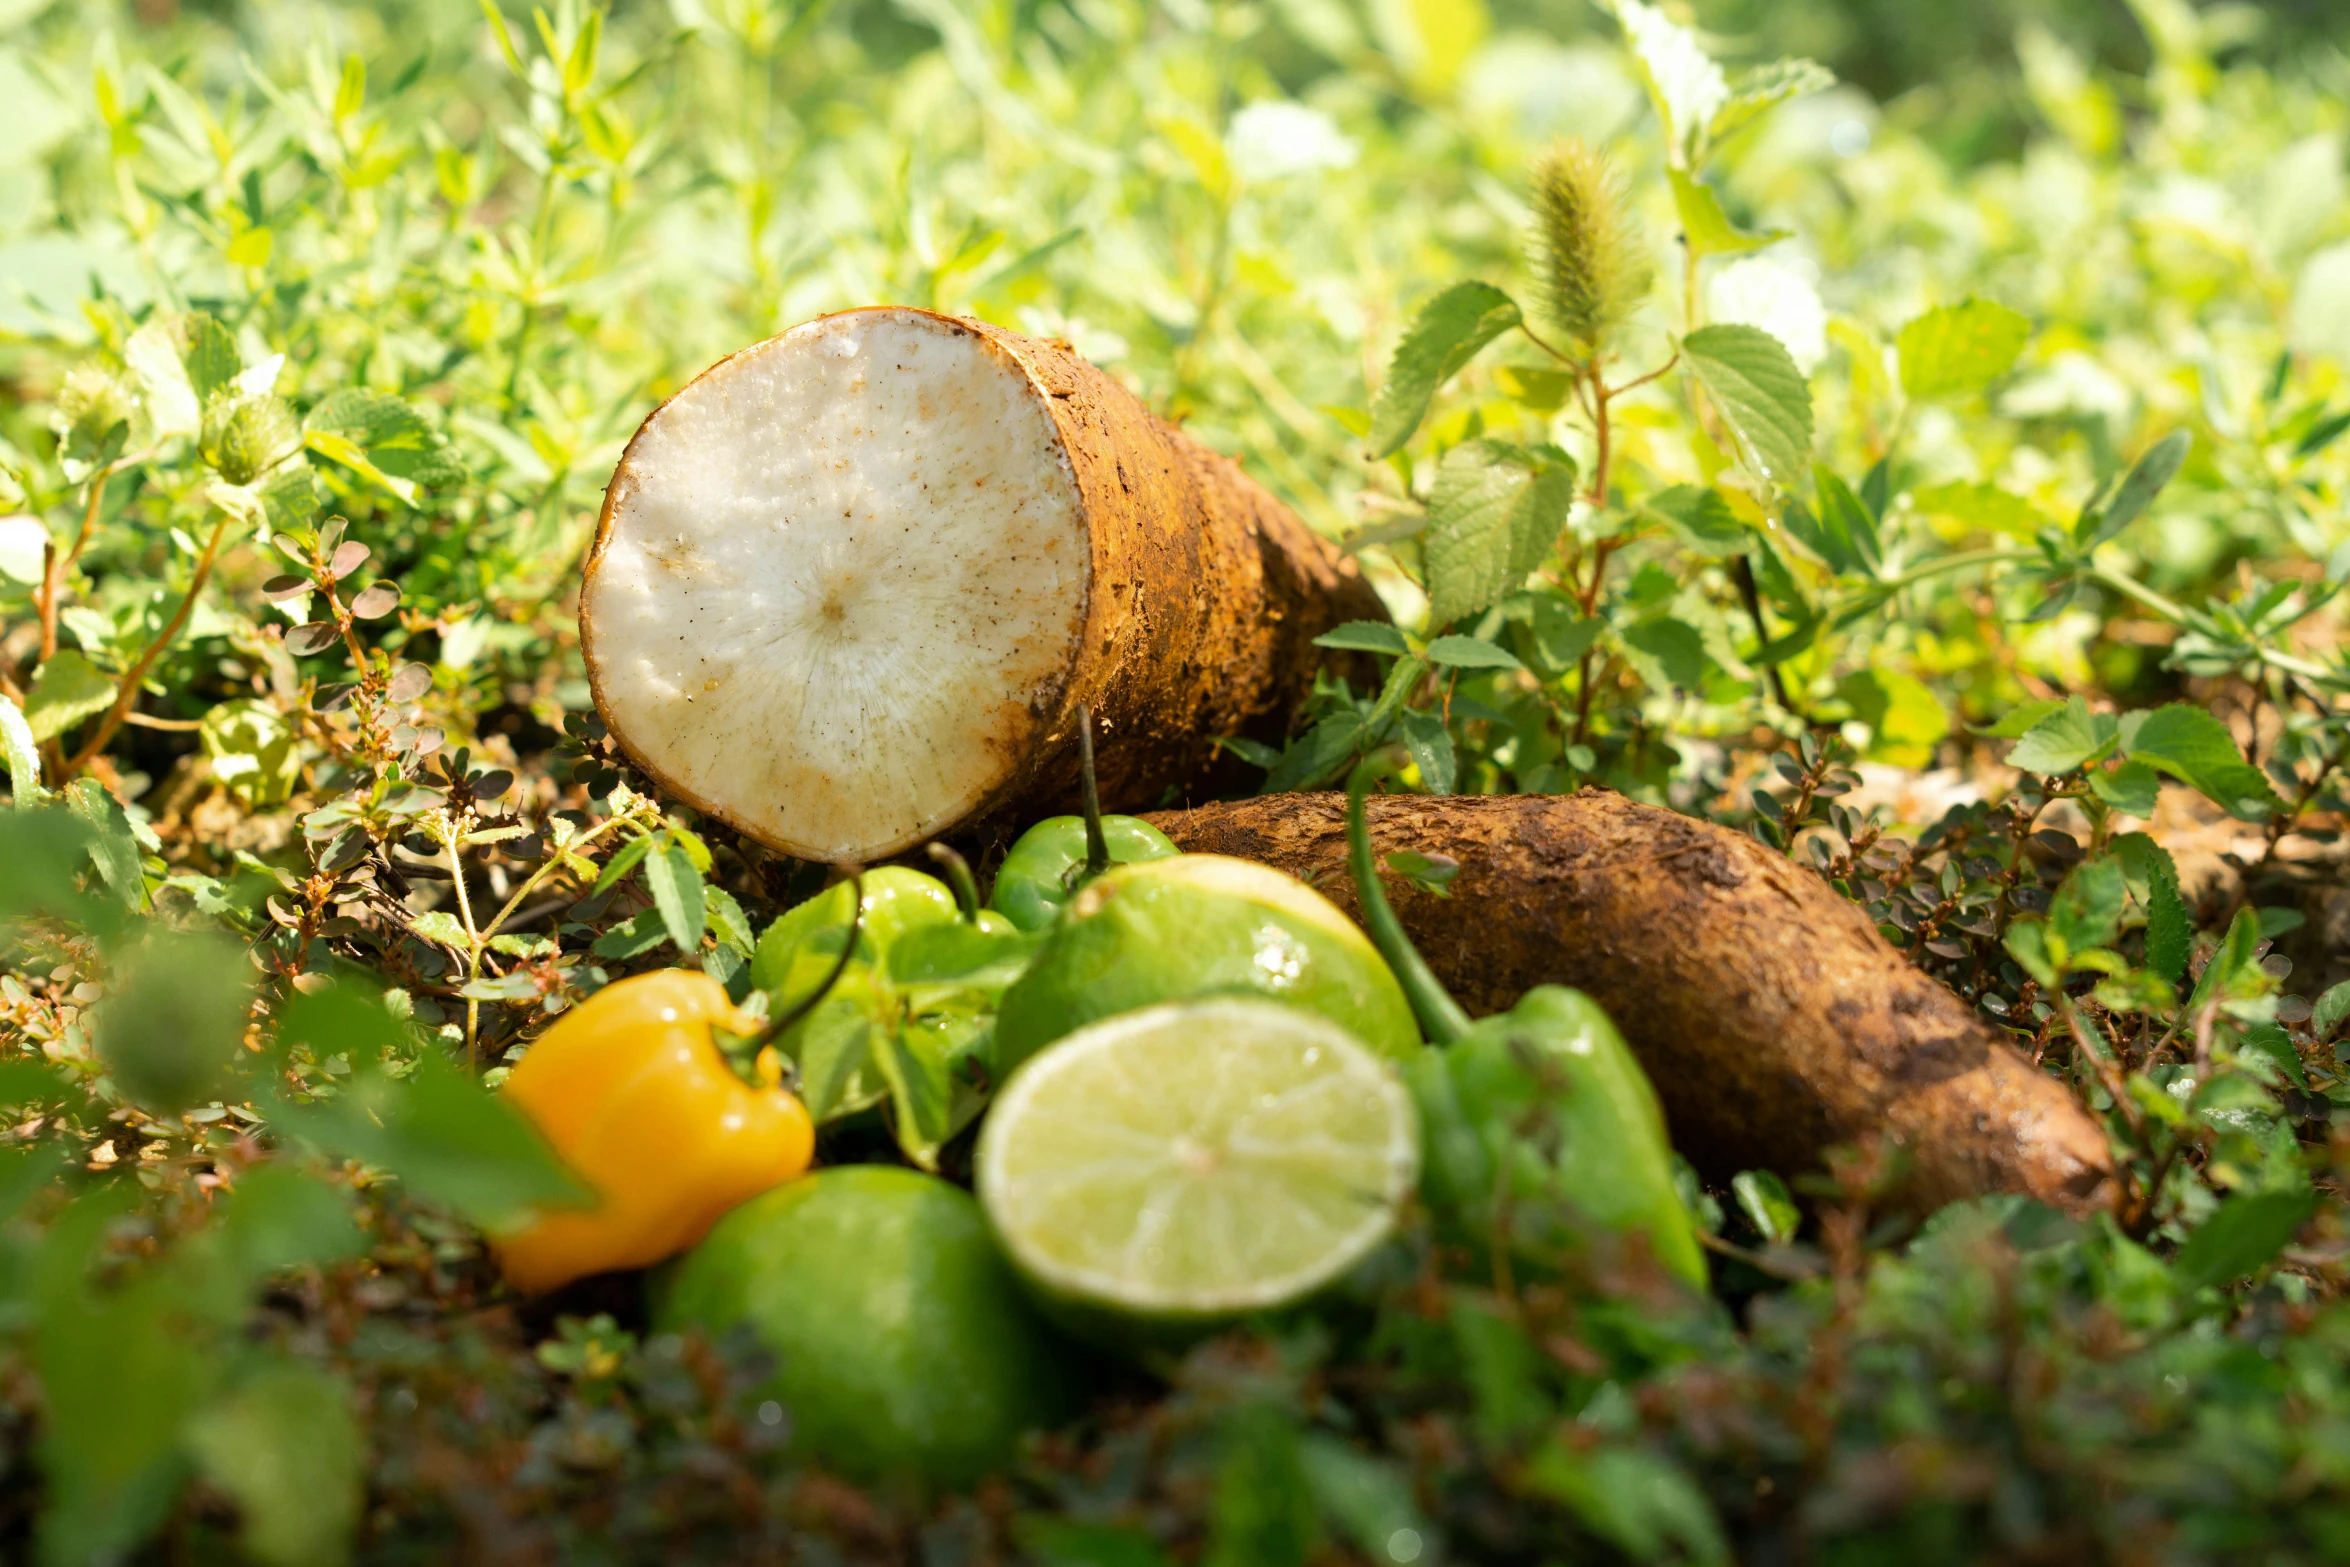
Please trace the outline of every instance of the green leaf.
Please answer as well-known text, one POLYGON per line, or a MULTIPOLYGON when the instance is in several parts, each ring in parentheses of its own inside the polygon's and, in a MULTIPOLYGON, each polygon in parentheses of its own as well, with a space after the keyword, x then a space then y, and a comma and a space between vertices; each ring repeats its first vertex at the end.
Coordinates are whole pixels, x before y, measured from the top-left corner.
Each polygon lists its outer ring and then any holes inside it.
POLYGON ((156 928, 126 956, 94 1014, 97 1053, 124 1094, 141 1107, 159 1114, 176 1113, 211 1100, 221 1090, 240 1047, 252 985, 252 969, 239 945, 212 932, 156 928))
POLYGON ((2332 1035, 2346 1017, 2350 1017, 2350 979, 2328 988, 2314 1003, 2311 1025, 2315 1036, 2322 1041, 2332 1035))
POLYGON ((1683 339, 1682 350, 1692 373, 1736 433, 1750 463, 1761 477, 1785 490, 1808 465, 1813 431, 1810 387, 1783 345, 1766 331, 1744 324, 1717 324, 1700 328, 1683 339))
MULTIPOLYGON (((16 1109, 50 1103, 78 1090, 78 1086, 47 1061, 36 1056, 0 1059, 0 1107, 16 1109)), ((0 1212, 0 1223, 8 1216, 0 1212)))
POLYGON ((341 1190, 280 1161, 247 1168, 238 1175, 235 1186, 216 1206, 217 1227, 213 1230, 239 1277, 254 1285, 291 1268, 330 1264, 363 1253, 366 1244, 341 1190))
POLYGON ((888 1093, 888 1084, 874 1058, 874 1040, 881 1027, 873 1020, 870 978, 853 983, 846 978, 790 1035, 784 1046, 797 1065, 800 1096, 812 1119, 819 1125, 874 1105, 888 1093))
POLYGON ((612 854, 590 888, 589 897, 602 893, 616 885, 645 858, 658 840, 657 835, 647 835, 629 841, 612 854))
POLYGON ((1954 305, 1933 308, 1902 327, 1896 343, 1904 395, 1915 401, 1967 394, 1986 388, 2012 367, 2032 333, 2029 319, 1997 302, 1970 297, 1954 305))
POLYGON ((2269 1263, 2290 1241, 2315 1208, 2315 1193, 2302 1190, 2264 1192, 2234 1197, 2223 1203, 2187 1238, 2173 1265, 2174 1278, 2185 1288, 2223 1287, 2251 1275, 2269 1263))
POLYGON ((1738 254, 1761 249, 1789 236, 1789 231, 1776 229, 1752 232, 1739 229, 1727 216, 1715 191, 1702 180, 1675 167, 1667 170, 1684 241, 1697 256, 1738 254))
POLYGON ((2103 855, 2078 864, 2065 879, 2052 901, 2048 919, 2051 932, 2072 953, 2110 945, 2116 935, 2128 893, 2120 861, 2103 855))
POLYGON ((668 936, 681 952, 690 954, 698 950, 707 919, 707 904, 704 883, 686 846, 673 840, 647 855, 644 864, 644 876, 668 936))
POLYGON ((1484 609, 1519 587, 1547 554, 1573 502, 1573 467, 1549 463, 1507 442, 1480 440, 1464 442, 1447 452, 1438 469, 1421 543, 1433 627, 1450 624, 1484 609))
POLYGON ((2246 761, 2224 723, 2207 709, 2184 702, 2124 716, 2119 727, 2121 750, 2131 760, 2145 762, 2201 792, 2230 813, 2246 819, 2260 820, 2283 805, 2263 773, 2246 761))
POLYGON ((2158 801, 2160 776, 2151 766, 2138 762, 2123 762, 2110 771, 2094 770, 2088 776, 2088 783, 2093 793, 2108 806, 2124 814, 2143 818, 2151 815, 2158 801))
POLYGON ((1351 621, 1343 624, 1315 638, 1313 645, 1329 649, 1362 651, 1399 656, 1407 654, 1410 649, 1403 632, 1391 624, 1369 621, 1351 621))
POLYGON ((1597 616, 1583 616, 1572 604, 1547 594, 1534 598, 1531 613, 1531 628, 1535 655, 1553 677, 1575 667, 1605 628, 1605 621, 1597 616))
POLYGON ((1448 795, 1454 792, 1457 781, 1456 753, 1448 727, 1440 715, 1418 710, 1408 710, 1400 715, 1400 726, 1405 746, 1428 792, 1437 795, 1448 795))
POLYGON ((1220 1444, 1209 1511, 1209 1536, 1200 1567, 1306 1567, 1318 1523, 1304 1473, 1298 1434, 1290 1417, 1269 1399, 1244 1403, 1221 1421, 1220 1444))
POLYGON ((1635 668, 1651 688, 1700 691, 1714 666, 1698 629, 1669 614, 1660 614, 1636 622, 1622 632, 1622 642, 1635 668))
POLYGON ((1814 478, 1821 525, 1831 537, 1843 539, 1850 556, 1861 572, 1873 576, 1881 569, 1882 551, 1874 518, 1846 483, 1824 464, 1814 464, 1814 478))
MULTIPOLYGON (((1259 788, 1262 794, 1277 794, 1313 788, 1329 779, 1339 768, 1349 762, 1365 739, 1365 725, 1360 714, 1347 710, 1324 719, 1285 748, 1259 788)), ((1410 667, 1423 674, 1426 667, 1413 659, 1398 660, 1397 669, 1410 667)))
POLYGON ((1430 663, 1444 667, 1467 669, 1519 669, 1524 667, 1515 656, 1497 645, 1477 638, 1456 634, 1437 637, 1427 644, 1425 656, 1430 663))
POLYGON ((1633 1447, 1615 1446, 1582 1449, 1554 1436, 1525 1465, 1525 1483, 1536 1492, 1556 1498, 1574 1511, 1584 1525, 1640 1562, 1683 1560, 1709 1567, 1731 1561, 1729 1545, 1704 1493, 1670 1460, 1633 1447))
POLYGON ((109 708, 117 696, 116 682, 81 653, 69 649, 60 651, 41 666, 28 693, 23 713, 35 740, 51 740, 85 719, 109 708))
POLYGON ((1643 509, 1663 520, 1688 548, 1710 558, 1723 558, 1744 552, 1751 540, 1747 529, 1718 491, 1710 486, 1675 485, 1648 498, 1643 509))
POLYGON ((92 828, 90 855, 107 887, 131 910, 141 910, 149 906, 138 838, 122 806, 96 778, 76 778, 65 792, 72 812, 92 828))
POLYGON ((709 886, 705 888, 709 927, 723 945, 747 956, 755 950, 755 938, 749 918, 733 895, 721 887, 709 886))
POLYGON ((998 996, 1022 974, 1041 943, 1040 937, 1016 931, 987 930, 961 920, 918 926, 900 934, 891 944, 885 959, 888 978, 900 987, 949 986, 998 996))
POLYGON ((1853 708, 1854 716, 1871 730, 1865 758, 1906 767, 1923 767, 1931 761, 1936 746, 1951 732, 1951 720, 1940 699, 1924 681, 1905 671, 1892 668, 1868 668, 1839 680, 1837 691, 1853 708))
POLYGON ((2246 1029, 2241 1055, 2262 1060, 2303 1092, 2309 1092, 2310 1085, 2305 1066, 2285 1029, 2272 1021, 2251 1023, 2246 1029))
POLYGON ((188 341, 184 359, 190 385, 199 401, 208 400, 214 392, 234 381, 243 367, 233 332, 215 317, 207 313, 195 313, 186 318, 188 341))
POLYGON ((1801 1213, 1783 1180, 1768 1170, 1750 1170, 1738 1173, 1732 1180, 1732 1190, 1741 1211, 1769 1243, 1786 1244, 1794 1239, 1800 1227, 1801 1213))
POLYGON ((435 910, 414 916, 409 922, 411 932, 421 939, 449 946, 462 951, 469 950, 471 943, 463 925, 453 913, 435 910))
POLYGON ((2198 1013, 2213 1000, 2225 1000, 2235 995, 2252 994, 2266 988, 2266 975, 2257 967, 2260 938, 2257 914, 2249 908, 2238 911, 2219 947, 2199 977, 2186 1006, 2189 1014, 2198 1013))
POLYGON ((272 1121, 334 1157, 355 1159, 398 1177, 418 1199, 446 1206, 492 1232, 516 1227, 535 1209, 592 1202, 594 1194, 567 1170, 526 1118, 436 1048, 422 1048, 403 1078, 382 1069, 385 1056, 406 1056, 416 1045, 379 999, 352 985, 334 985, 314 993, 297 992, 286 1004, 280 1037, 322 1057, 346 1053, 356 1069, 336 1098, 279 1106, 272 1121))
POLYGON ((2009 752, 2008 765, 2021 771, 2046 775, 2066 774, 2103 758, 2120 742, 2121 722, 2111 714, 2090 713, 2084 698, 2076 694, 2068 699, 2064 706, 2035 723, 2009 752))
POLYGON ((1397 1543, 1406 1540, 1434 1541, 1436 1534, 1417 1506, 1411 1478, 1395 1463, 1378 1460, 1358 1452, 1336 1437, 1314 1432, 1306 1437, 1300 1454, 1307 1486, 1320 1510, 1353 1542, 1364 1561, 1393 1562, 1402 1554, 1397 1543))
POLYGON ((46 799, 46 792, 42 787, 38 740, 30 728, 21 709, 10 699, 0 695, 0 763, 4 763, 9 775, 13 807, 19 810, 27 809, 46 799))
POLYGON ((2061 976, 2058 963, 2048 944, 2048 926, 2046 920, 2036 919, 2018 919, 2010 925, 2003 938, 2002 946, 2025 972, 2044 987, 2054 986, 2061 976))
POLYGON ((1385 458, 1400 449, 1412 438, 1439 388, 1490 342, 1522 321, 1519 305, 1500 290, 1482 282, 1466 281, 1446 289, 1422 308, 1396 349, 1389 371, 1372 402, 1371 445, 1374 457, 1385 458))
POLYGON ((2150 863, 2145 948, 2147 966, 2175 987, 2185 976, 2193 942, 2193 925, 2182 899, 2176 869, 2167 851, 2154 844, 2155 853, 2161 856, 2150 863))
POLYGON ((1992 725, 1979 728, 1973 731, 1988 738, 2018 739, 2049 716, 2065 709, 2066 702, 2054 699, 2026 701, 2012 709, 1992 725))
POLYGON ((1951 482, 1921 488, 1911 493, 1911 505, 1920 515, 1950 518, 1985 531, 2028 540, 2034 538, 2047 519, 2032 503, 1990 484, 1951 482))
POLYGON ((2076 538, 2086 550, 2113 538, 2138 518, 2181 468, 2193 442, 2189 433, 2181 429, 2149 449, 2134 463, 2111 497, 2101 508, 2085 511, 2076 526, 2076 538))
POLYGON ((240 1542, 246 1557, 266 1567, 329 1567, 349 1560, 364 1495, 366 1447, 347 1384, 329 1372, 288 1360, 271 1364, 198 1412, 185 1429, 188 1448, 203 1476, 237 1504, 240 1542))
POLYGON ((1731 95, 1713 114, 1707 128, 1708 141, 1718 143, 1778 103, 1824 91, 1836 85, 1837 77, 1827 68, 1807 58, 1787 57, 1744 70, 1731 85, 1731 95))

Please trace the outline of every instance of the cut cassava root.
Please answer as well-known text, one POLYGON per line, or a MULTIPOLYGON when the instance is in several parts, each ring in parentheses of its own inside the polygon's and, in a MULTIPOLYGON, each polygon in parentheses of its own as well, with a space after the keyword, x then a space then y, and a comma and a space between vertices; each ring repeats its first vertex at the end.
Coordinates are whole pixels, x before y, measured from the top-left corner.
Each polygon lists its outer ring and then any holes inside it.
MULTIPOLYGON (((1592 995, 1616 1020, 1658 1089, 1677 1146, 1709 1175, 1759 1167, 1792 1174, 1815 1167, 1827 1147, 1882 1131, 1905 1147, 1911 1166, 1904 1200, 1921 1209, 1988 1192, 2021 1192, 2075 1214, 2111 1204, 2115 1191, 2107 1138, 2067 1090, 2003 1041, 1959 999, 1888 946, 1861 911, 1812 874, 1741 834, 1595 790, 1571 796, 1381 797, 1367 802, 1376 850, 1449 855, 1461 863, 1446 899, 1401 886, 1390 891, 1403 924, 1437 976, 1475 1016, 1501 1012, 1537 983, 1566 984, 1592 995)), ((1351 913, 1342 794, 1269 796, 1148 817, 1182 849, 1258 860, 1309 880, 1351 913)))
POLYGON ((1102 733, 1101 794, 1110 808, 1152 804, 1204 772, 1217 737, 1277 729, 1312 682, 1317 635, 1346 620, 1387 618, 1359 572, 1229 462, 1190 441, 1066 347, 915 309, 878 307, 817 319, 722 361, 649 416, 623 455, 609 489, 581 596, 582 643, 596 704, 623 750, 668 791, 769 846, 813 861, 874 861, 972 821, 1061 801, 1075 780, 1074 713, 1088 702, 1102 733))

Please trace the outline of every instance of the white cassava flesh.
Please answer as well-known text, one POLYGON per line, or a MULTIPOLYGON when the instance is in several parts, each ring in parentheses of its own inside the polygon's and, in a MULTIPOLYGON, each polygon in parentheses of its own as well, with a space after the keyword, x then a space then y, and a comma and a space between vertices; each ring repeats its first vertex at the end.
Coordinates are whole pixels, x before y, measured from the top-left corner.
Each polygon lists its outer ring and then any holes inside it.
POLYGON ((654 760, 666 787, 768 843, 809 860, 870 860, 902 849, 961 819, 997 791, 1020 761, 1014 742, 1057 703, 1085 623, 1088 549, 1081 497, 1045 399, 1020 364, 987 337, 917 310, 872 310, 819 319, 721 362, 647 420, 616 474, 581 611, 600 706, 634 755, 654 760))

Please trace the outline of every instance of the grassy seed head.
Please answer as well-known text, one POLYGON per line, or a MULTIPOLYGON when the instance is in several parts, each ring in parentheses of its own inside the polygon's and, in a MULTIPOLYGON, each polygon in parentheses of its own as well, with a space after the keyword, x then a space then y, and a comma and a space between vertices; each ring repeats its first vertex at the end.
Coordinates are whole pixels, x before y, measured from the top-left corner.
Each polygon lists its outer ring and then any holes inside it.
POLYGON ((1597 359, 1610 337, 1646 295, 1652 279, 1651 259, 1628 214, 1622 180, 1606 156, 1577 139, 1556 143, 1536 159, 1532 174, 1534 222, 1530 241, 1540 309, 1586 359, 1597 359))

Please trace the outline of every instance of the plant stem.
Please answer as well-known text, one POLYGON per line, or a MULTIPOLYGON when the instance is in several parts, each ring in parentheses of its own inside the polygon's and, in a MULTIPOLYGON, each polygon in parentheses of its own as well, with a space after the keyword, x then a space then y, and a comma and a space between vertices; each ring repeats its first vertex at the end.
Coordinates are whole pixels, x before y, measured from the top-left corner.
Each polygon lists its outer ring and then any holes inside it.
MULTIPOLYGON (((452 819, 444 842, 461 918, 467 935, 468 989, 478 980, 486 939, 478 933, 472 914, 464 867, 459 852, 459 834, 456 822, 452 819)), ((477 1068, 479 999, 467 994, 466 1044, 468 1069, 477 1068)))
POLYGON ((116 698, 89 741, 61 769, 61 782, 75 775, 103 750, 122 726, 147 672, 183 628, 207 582, 232 517, 224 510, 219 517, 198 558, 188 592, 169 621, 119 681, 116 698))

